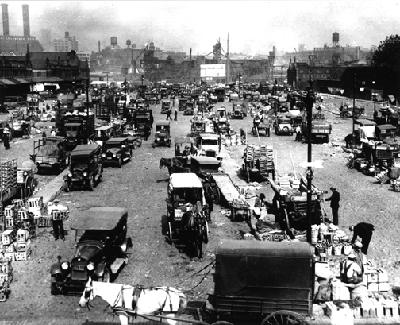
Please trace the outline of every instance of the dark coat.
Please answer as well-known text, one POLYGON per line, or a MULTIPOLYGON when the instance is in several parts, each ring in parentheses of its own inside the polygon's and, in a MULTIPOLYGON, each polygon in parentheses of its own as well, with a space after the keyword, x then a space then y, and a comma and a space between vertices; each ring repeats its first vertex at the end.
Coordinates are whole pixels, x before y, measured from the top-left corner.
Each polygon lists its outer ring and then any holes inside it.
POLYGON ((361 222, 354 226, 353 234, 352 243, 354 243, 357 237, 357 236, 361 238, 363 242, 363 246, 365 240, 369 241, 371 239, 373 231, 375 230, 375 228, 372 224, 364 222, 361 222))
POLYGON ((329 198, 325 199, 325 201, 331 201, 330 206, 332 208, 339 208, 340 196, 340 194, 337 190, 333 191, 332 196, 329 198))

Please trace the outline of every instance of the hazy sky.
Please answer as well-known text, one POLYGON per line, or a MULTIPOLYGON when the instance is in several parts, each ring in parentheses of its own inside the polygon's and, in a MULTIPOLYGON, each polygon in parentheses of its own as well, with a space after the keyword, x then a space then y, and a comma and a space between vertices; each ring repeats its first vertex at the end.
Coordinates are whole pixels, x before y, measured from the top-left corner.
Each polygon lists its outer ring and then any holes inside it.
POLYGON ((110 36, 117 36, 120 47, 125 47, 125 43, 128 38, 140 48, 147 42, 153 41, 156 47, 187 51, 192 47, 192 54, 206 54, 212 51, 212 47, 220 37, 223 49, 227 51, 227 35, 230 35, 230 52, 260 53, 267 54, 274 45, 281 51, 292 51, 302 43, 309 49, 332 44, 332 33, 336 32, 340 34, 340 45, 357 45, 369 48, 392 34, 400 34, 400 2, 388 1, 111 1, 3 1, 8 4, 10 36, 23 36, 22 13, 22 4, 29 4, 31 36, 35 36, 41 41, 41 29, 50 29, 51 39, 62 38, 66 30, 79 41, 80 50, 97 51, 97 42, 100 41, 103 47, 110 44, 110 36))

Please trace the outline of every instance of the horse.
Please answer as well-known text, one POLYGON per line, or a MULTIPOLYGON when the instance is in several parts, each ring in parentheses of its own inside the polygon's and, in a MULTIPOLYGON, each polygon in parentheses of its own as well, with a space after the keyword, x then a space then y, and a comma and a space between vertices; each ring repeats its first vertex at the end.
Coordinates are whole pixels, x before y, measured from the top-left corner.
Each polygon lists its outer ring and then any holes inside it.
POLYGON ((172 166, 173 164, 172 159, 174 158, 160 158, 160 163, 159 168, 161 169, 165 167, 167 167, 169 175, 171 175, 172 171, 172 166))
POLYGON ((198 212, 192 211, 188 211, 183 214, 181 224, 182 222, 183 237, 186 246, 189 251, 189 255, 194 257, 203 258, 203 246, 202 248, 203 238, 202 215, 198 212))
POLYGON ((169 319, 179 317, 187 305, 187 299, 183 292, 177 289, 170 287, 157 287, 145 288, 138 286, 93 281, 92 279, 89 279, 86 284, 82 295, 79 301, 79 306, 82 308, 87 307, 90 311, 90 301, 98 296, 107 302, 119 318, 122 325, 128 325, 130 316, 155 316, 161 314, 165 317, 166 322, 173 325, 178 322, 174 319, 169 319), (124 311, 126 308, 129 312, 124 311))

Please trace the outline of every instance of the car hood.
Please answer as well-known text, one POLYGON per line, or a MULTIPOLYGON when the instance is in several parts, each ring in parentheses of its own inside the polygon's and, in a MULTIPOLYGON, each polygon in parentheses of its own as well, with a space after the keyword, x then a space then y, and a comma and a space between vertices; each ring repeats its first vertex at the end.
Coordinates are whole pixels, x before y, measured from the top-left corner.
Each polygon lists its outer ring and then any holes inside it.
POLYGON ((85 259, 83 260, 89 261, 96 256, 102 251, 103 247, 103 245, 99 243, 91 242, 85 242, 78 244, 78 245, 76 249, 75 256, 74 260, 79 260, 85 259))
POLYGON ((107 153, 110 153, 115 154, 119 153, 120 149, 121 148, 108 148, 107 151, 107 153))

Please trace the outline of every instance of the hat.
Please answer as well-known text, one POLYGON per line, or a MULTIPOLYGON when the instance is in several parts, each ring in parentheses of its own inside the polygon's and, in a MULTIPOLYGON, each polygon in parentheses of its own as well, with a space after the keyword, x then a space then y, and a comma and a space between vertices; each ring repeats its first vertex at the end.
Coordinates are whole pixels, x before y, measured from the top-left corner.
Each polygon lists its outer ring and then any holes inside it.
POLYGON ((60 203, 60 200, 59 199, 55 199, 54 201, 53 199, 53 203, 60 203))
POLYGON ((352 231, 354 230, 354 226, 349 226, 349 230, 352 231))
POLYGON ((355 259, 356 257, 354 253, 350 253, 348 256, 349 259, 355 259))
POLYGON ((330 190, 335 191, 337 189, 335 187, 331 187, 330 190))
POLYGON ((362 248, 363 246, 361 242, 357 241, 354 243, 354 246, 358 248, 362 248))

